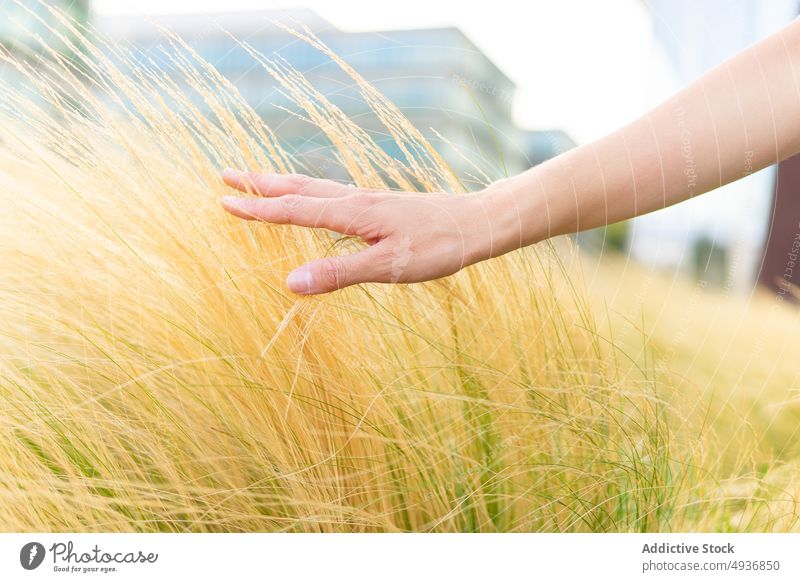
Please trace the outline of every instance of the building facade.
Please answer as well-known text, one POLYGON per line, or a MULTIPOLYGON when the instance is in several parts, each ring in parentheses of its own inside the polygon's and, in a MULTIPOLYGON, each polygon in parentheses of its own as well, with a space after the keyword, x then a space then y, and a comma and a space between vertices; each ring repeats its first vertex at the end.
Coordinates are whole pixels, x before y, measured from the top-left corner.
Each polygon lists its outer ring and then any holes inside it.
MULTIPOLYGON (((402 155, 362 98, 352 80, 325 54, 275 25, 280 22, 296 29, 304 25, 388 98, 429 139, 470 190, 481 186, 484 181, 519 172, 556 153, 565 140, 538 140, 516 127, 511 117, 515 84, 457 28, 442 28, 344 33, 308 9, 210 14, 183 14, 148 18, 132 16, 106 18, 97 22, 99 30, 166 65, 170 48, 155 25, 163 26, 176 33, 236 86, 248 103, 253 106, 298 161, 313 173, 331 148, 319 129, 287 112, 298 108, 284 96, 276 83, 236 40, 244 42, 268 58, 280 58, 302 73, 319 92, 370 133, 374 140, 391 155, 402 159, 402 155)), ((325 174, 336 174, 335 169, 325 164, 325 174)))
POLYGON ((5 49, 19 58, 41 52, 40 43, 36 37, 40 37, 47 45, 63 54, 70 54, 70 49, 54 30, 72 40, 71 35, 59 22, 58 17, 49 10, 51 6, 77 22, 86 24, 89 16, 89 0, 48 0, 44 2, 30 2, 22 6, 11 0, 0 0, 0 45, 5 49))

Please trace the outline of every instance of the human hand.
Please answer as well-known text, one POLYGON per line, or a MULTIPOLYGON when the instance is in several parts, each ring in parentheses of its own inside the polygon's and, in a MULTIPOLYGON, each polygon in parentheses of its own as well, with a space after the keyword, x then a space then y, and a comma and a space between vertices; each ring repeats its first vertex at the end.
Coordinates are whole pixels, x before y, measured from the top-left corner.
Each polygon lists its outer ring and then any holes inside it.
POLYGON ((480 193, 453 195, 441 193, 405 193, 350 187, 331 181, 297 174, 259 174, 226 169, 223 173, 224 183, 238 190, 255 194, 261 197, 223 197, 222 206, 236 217, 273 223, 323 228, 358 237, 370 246, 353 254, 317 259, 292 271, 287 279, 288 289, 299 294, 316 294, 328 292, 363 282, 406 283, 426 281, 453 274, 468 265, 491 256, 492 240, 491 226, 480 193))

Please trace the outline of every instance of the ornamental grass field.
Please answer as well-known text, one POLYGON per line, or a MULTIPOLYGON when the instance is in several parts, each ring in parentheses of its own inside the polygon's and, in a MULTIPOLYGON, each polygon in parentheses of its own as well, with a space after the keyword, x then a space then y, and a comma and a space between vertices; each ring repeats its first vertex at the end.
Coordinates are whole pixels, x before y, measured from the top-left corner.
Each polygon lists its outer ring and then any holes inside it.
MULTIPOLYGON (((768 296, 737 297, 643 270, 619 256, 585 256, 565 237, 479 264, 442 281, 406 286, 361 285, 325 296, 297 297, 285 288, 286 273, 309 258, 358 249, 360 242, 314 230, 242 222, 224 213, 218 201, 227 191, 218 174, 226 166, 273 172, 298 171, 292 156, 229 82, 166 30, 174 55, 167 71, 93 32, 64 19, 81 59, 69 61, 44 44, 25 62, 3 50, 0 98, 0 531, 333 532, 412 531, 786 531, 800 529, 797 428, 800 422, 799 311, 768 296)), ((251 52, 252 58, 326 137, 352 182, 364 187, 461 193, 461 181, 403 115, 344 62, 338 61, 407 159, 402 163, 388 156, 364 130, 284 62, 251 52)), ((298 30, 301 41, 329 50, 307 31, 298 30)))

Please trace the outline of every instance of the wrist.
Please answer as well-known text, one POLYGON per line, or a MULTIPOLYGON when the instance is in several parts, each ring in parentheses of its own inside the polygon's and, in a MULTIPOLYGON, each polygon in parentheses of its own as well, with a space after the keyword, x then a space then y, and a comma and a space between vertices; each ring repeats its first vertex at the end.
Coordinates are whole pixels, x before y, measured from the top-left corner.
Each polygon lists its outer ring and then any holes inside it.
POLYGON ((549 234, 548 210, 540 181, 540 176, 536 175, 538 168, 529 170, 519 175, 499 180, 490 184, 475 196, 481 212, 480 220, 484 227, 487 241, 485 245, 484 254, 479 260, 495 257, 520 248, 545 240, 549 234))

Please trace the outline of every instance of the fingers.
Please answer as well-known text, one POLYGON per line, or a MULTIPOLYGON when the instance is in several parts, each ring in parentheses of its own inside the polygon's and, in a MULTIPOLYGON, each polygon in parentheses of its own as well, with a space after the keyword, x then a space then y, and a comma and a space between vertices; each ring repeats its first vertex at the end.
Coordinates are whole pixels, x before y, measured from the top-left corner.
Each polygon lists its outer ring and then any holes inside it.
POLYGON ((223 181, 229 186, 241 191, 268 197, 275 197, 290 194, 327 198, 334 198, 352 193, 353 189, 345 185, 329 180, 317 179, 301 174, 289 174, 242 172, 227 167, 222 173, 223 181))
POLYGON ((276 198, 243 198, 226 196, 222 198, 223 208, 235 216, 250 220, 260 220, 276 224, 290 224, 299 226, 324 228, 344 234, 357 234, 357 224, 361 214, 366 208, 362 202, 354 197, 349 197, 329 200, 323 198, 307 197, 295 194, 289 194, 276 198))
POLYGON ((303 295, 326 293, 356 284, 367 282, 388 282, 387 253, 383 243, 379 243, 357 253, 315 260, 291 272, 287 279, 287 285, 292 292, 303 295))
MULTIPOLYGON (((223 179, 226 184, 238 190, 263 196, 263 198, 223 197, 222 204, 226 211, 240 218, 280 224, 325 228, 345 234, 360 234, 358 226, 363 222, 362 215, 375 200, 364 194, 377 191, 345 186, 329 180, 315 179, 301 174, 266 174, 241 172, 228 168, 223 171, 223 179)), ((389 281, 388 241, 375 242, 381 237, 366 237, 372 246, 358 253, 316 260, 294 270, 287 278, 288 288, 295 293, 303 295, 326 293, 359 283, 389 281)))

